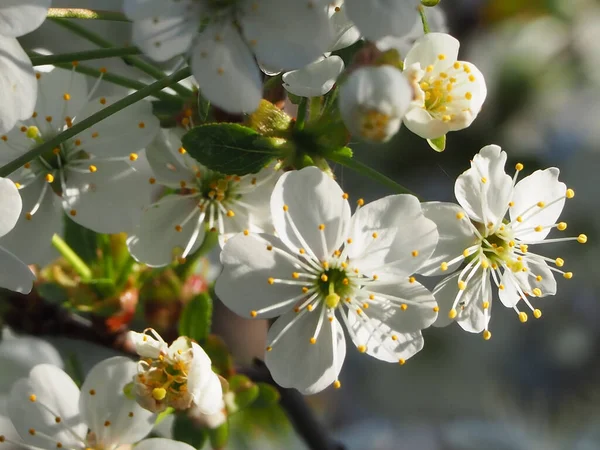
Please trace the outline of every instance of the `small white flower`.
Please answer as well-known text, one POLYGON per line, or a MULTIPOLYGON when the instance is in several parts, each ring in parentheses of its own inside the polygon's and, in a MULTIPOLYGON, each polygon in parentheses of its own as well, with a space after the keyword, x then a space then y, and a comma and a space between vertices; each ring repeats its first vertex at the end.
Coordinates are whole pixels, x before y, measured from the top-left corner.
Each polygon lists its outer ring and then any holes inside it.
POLYGON ((420 0, 345 0, 346 15, 354 22, 364 37, 372 41, 376 41, 386 36, 391 36, 402 37, 410 32, 417 17, 417 9, 420 4, 420 0))
POLYGON ((553 228, 564 231, 568 225, 564 222, 555 223, 561 213, 566 199, 574 197, 574 192, 558 180, 559 170, 555 168, 536 171, 517 183, 517 175, 524 167, 519 162, 514 178, 505 173, 506 154, 496 145, 485 146, 473 159, 470 168, 458 177, 455 186, 455 194, 460 206, 449 203, 432 202, 423 204, 425 215, 437 224, 440 235, 440 241, 430 260, 419 272, 426 275, 436 275, 459 269, 463 261, 467 263, 460 271, 446 278, 435 287, 434 294, 440 306, 440 314, 434 326, 445 326, 455 319, 465 331, 477 333, 483 331, 483 338, 488 339, 492 336, 488 329, 492 303, 492 282, 497 287, 500 300, 505 306, 514 309, 523 323, 529 316, 516 306, 521 300, 537 319, 541 316, 541 311, 533 306, 530 299, 556 294, 555 272, 570 280, 573 274, 562 270, 565 260, 548 258, 532 252, 532 246, 544 243, 572 240, 584 243, 588 240, 585 235, 569 238, 545 239, 553 228))
MULTIPOLYGON (((34 276, 30 269, 18 258, 9 251, 0 246, 0 287, 8 289, 25 294, 29 293, 32 287, 34 276)), ((22 201, 17 188, 12 180, 0 178, 0 238, 8 234, 16 226, 22 207, 22 201)))
POLYGON ((154 143, 147 148, 147 159, 155 174, 148 182, 171 188, 174 192, 165 196, 157 202, 147 207, 142 215, 138 226, 128 240, 129 251, 136 260, 155 267, 170 264, 174 258, 185 258, 199 248, 205 238, 205 225, 212 231, 218 231, 221 244, 233 235, 245 230, 260 232, 266 231, 271 227, 268 200, 280 173, 269 166, 258 173, 244 176, 226 176, 208 169, 189 156, 183 147, 180 138, 182 130, 162 130, 154 143))
POLYGON ((429 33, 418 39, 403 61, 405 74, 412 84, 415 93, 410 108, 404 118, 404 124, 414 133, 426 139, 434 139, 442 137, 448 132, 464 129, 472 123, 480 111, 487 94, 487 89, 483 75, 472 63, 457 61, 459 46, 459 41, 445 33, 429 33))
POLYGON ((143 358, 138 362, 138 372, 133 378, 134 388, 138 403, 147 410, 154 412, 164 411, 169 406, 179 410, 187 409, 193 406, 197 412, 208 415, 217 414, 223 407, 223 394, 220 379, 212 370, 211 360, 205 352, 197 343, 186 337, 179 337, 169 347, 164 341, 154 330, 148 329, 155 337, 142 333, 130 332, 130 338, 135 344, 137 353, 143 358))
POLYGON ((221 108, 232 113, 251 112, 257 108, 262 97, 262 83, 259 69, 254 57, 267 67, 289 70, 299 68, 313 61, 324 53, 332 40, 332 32, 325 3, 320 0, 241 0, 222 2, 202 2, 191 0, 166 0, 162 1, 128 0, 125 4, 125 12, 133 22, 133 40, 145 54, 158 61, 164 61, 176 55, 189 52, 191 56, 190 66, 204 97, 221 108), (204 23, 208 23, 199 34, 198 30, 204 23))
POLYGON ((329 51, 331 52, 348 47, 358 41, 361 36, 360 32, 354 24, 347 16, 343 0, 331 2, 328 9, 329 18, 333 33, 333 40, 329 47, 329 51))
POLYGON ((7 1, 0 3, 0 62, 0 123, 0 133, 4 133, 13 128, 18 120, 24 120, 30 117, 36 104, 37 88, 33 67, 29 58, 19 43, 16 38, 31 32, 39 27, 45 19, 52 0, 28 0, 27 2, 7 1))
MULTIPOLYGON (((14 229, 0 241, 3 245, 28 263, 45 264, 53 233, 60 233, 63 228, 64 212, 73 220, 86 227, 101 233, 114 233, 131 230, 138 221, 143 207, 150 203, 150 190, 146 178, 134 170, 131 162, 138 160, 138 154, 153 138, 159 127, 158 119, 153 115, 149 102, 138 102, 109 117, 66 141, 58 147, 32 160, 9 176, 20 189, 23 202, 23 211, 14 229)), ((5 164, 45 141, 118 100, 112 97, 89 100, 95 89, 88 93, 85 77, 77 73, 56 69, 48 73, 37 73, 40 93, 34 113, 28 120, 20 121, 14 129, 0 137, 0 164, 5 164)))
POLYGON ((346 126, 352 134, 365 140, 376 142, 385 142, 395 135, 401 126, 404 115, 410 106, 413 95, 413 91, 409 83, 400 70, 388 65, 373 67, 362 67, 354 71, 340 89, 339 104, 340 112, 346 126))
POLYGON ((323 57, 301 69, 284 73, 282 77, 283 87, 289 92, 295 95, 303 97, 318 97, 324 95, 332 89, 338 77, 344 69, 344 61, 338 56, 334 56, 323 57))
POLYGON ((277 384, 286 387, 294 387, 306 394, 319 392, 331 384, 339 388, 338 376, 345 356, 346 345, 340 319, 358 350, 381 360, 402 364, 424 346, 421 331, 435 321, 438 309, 431 293, 411 276, 431 255, 438 239, 435 224, 423 215, 420 204, 414 196, 406 195, 387 196, 363 207, 364 202, 360 199, 357 211, 351 217, 348 197, 335 181, 314 166, 297 171, 288 172, 279 179, 271 198, 271 213, 277 237, 265 234, 242 233, 228 241, 220 255, 224 269, 216 283, 216 293, 227 306, 239 315, 255 318, 271 318, 281 315, 269 329, 265 360, 277 384))
MULTIPOLYGON (((72 379, 61 368, 48 364, 41 364, 34 367, 27 378, 22 378, 13 385, 8 404, 8 415, 15 429, 7 432, 2 429, 0 433, 4 438, 2 442, 20 448, 32 448, 54 450, 58 448, 73 449, 115 449, 121 445, 133 444, 143 439, 152 429, 155 417, 152 413, 143 409, 134 401, 125 396, 123 389, 136 372, 136 363, 124 357, 113 357, 99 363, 92 368, 80 390, 72 379)), ((164 439, 149 439, 141 442, 135 448, 149 450, 192 450, 187 444, 164 439)))

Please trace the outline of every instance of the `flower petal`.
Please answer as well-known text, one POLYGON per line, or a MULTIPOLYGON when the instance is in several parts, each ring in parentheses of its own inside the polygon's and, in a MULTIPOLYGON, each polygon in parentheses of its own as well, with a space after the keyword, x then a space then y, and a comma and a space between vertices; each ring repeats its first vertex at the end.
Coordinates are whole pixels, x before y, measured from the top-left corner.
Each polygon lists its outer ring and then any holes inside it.
POLYGON ((128 338, 133 342, 137 354, 143 358, 149 358, 158 359, 161 353, 166 353, 168 349, 166 342, 157 340, 156 338, 146 333, 140 333, 133 331, 129 331, 128 338))
POLYGON ((183 442, 162 438, 152 438, 150 439, 146 439, 141 442, 135 446, 136 450, 194 450, 194 447, 190 446, 190 445, 183 442))
POLYGON ((19 37, 36 29, 45 21, 49 6, 51 5, 51 0, 28 0, 25 2, 22 0, 4 0, 0 5, 0 35, 11 37, 19 37))
POLYGON ((192 50, 191 63, 192 72, 197 81, 203 96, 212 103, 230 113, 249 113, 254 111, 258 106, 262 97, 262 85, 260 71, 249 48, 232 25, 209 25, 197 38, 192 50))
POLYGON ((447 268, 444 272, 440 267, 442 262, 447 262, 462 254, 465 249, 475 244, 478 240, 466 214, 461 207, 453 203, 435 202, 426 202, 422 204, 423 211, 425 216, 436 224, 439 235, 439 239, 434 251, 427 261, 425 265, 420 268, 417 273, 428 276, 441 275, 445 272, 450 273, 457 269, 464 261, 460 260, 447 266, 447 268))
POLYGON ((329 19, 332 27, 333 39, 327 51, 333 52, 348 47, 358 41, 361 37, 360 32, 351 20, 347 17, 346 10, 342 5, 335 10, 329 19))
POLYGON ((514 224, 515 237, 523 241, 540 241, 547 237, 563 209, 565 203, 566 185, 558 181, 559 169, 555 168, 550 168, 543 170, 538 170, 518 182, 515 187, 512 199, 514 206, 509 209, 510 218, 514 222, 518 216, 523 216, 523 222, 514 224), (539 225, 543 227, 542 231, 538 232, 533 229, 539 225), (535 207, 540 202, 544 203, 544 207, 535 207), (532 207, 534 207, 533 211, 527 211, 532 207))
POLYGON ((297 319, 279 338, 270 351, 266 351, 265 362, 277 384, 283 387, 295 388, 305 395, 309 395, 322 391, 337 379, 342 367, 346 351, 346 345, 342 327, 335 318, 331 323, 325 318, 318 335, 314 336, 321 312, 321 307, 311 313, 305 312, 297 313, 291 311, 278 318, 268 331, 267 341, 271 342, 293 321, 297 319), (311 344, 311 337, 316 337, 316 344, 311 344), (302 318, 297 316, 303 314, 302 318))
POLYGON ((421 107, 411 107, 406 113, 403 119, 403 123, 410 131, 424 139, 435 139, 444 136, 449 130, 448 124, 434 117, 426 110, 421 107))
POLYGON ((507 156, 497 145, 489 145, 482 148, 479 153, 475 155, 471 163, 471 167, 458 177, 455 186, 455 195, 459 203, 473 220, 487 225, 491 222, 494 226, 498 226, 505 215, 513 192, 511 177, 505 173, 504 168, 507 156))
POLYGON ((5 178, 0 178, 0 237, 2 237, 13 229, 17 222, 22 209, 22 201, 18 189, 12 180, 5 178))
POLYGON ((457 39, 445 33, 427 33, 418 39, 406 56, 404 63, 404 67, 409 67, 416 63, 420 63, 421 69, 431 65, 436 65, 440 60, 440 55, 444 55, 443 61, 450 65, 457 61, 460 44, 457 39))
POLYGON ((3 450, 22 450, 24 446, 16 443, 20 443, 23 442, 20 437, 9 418, 2 415, 0 415, 0 432, 6 439, 3 443, 3 450), (14 444, 8 441, 16 442, 14 444))
POLYGON ((218 296, 225 305, 237 314, 244 317, 252 317, 252 311, 257 312, 257 317, 266 318, 276 317, 284 312, 293 308, 295 302, 284 302, 302 295, 302 286, 278 283, 269 284, 270 277, 274 280, 291 280, 293 272, 302 270, 300 265, 294 262, 297 256, 290 255, 285 245, 276 237, 268 235, 248 234, 241 233, 227 241, 221 253, 221 262, 223 266, 223 270, 216 282, 215 290, 218 296), (265 308, 273 308, 264 312, 260 311, 265 308))
POLYGON ((94 433, 100 445, 109 448, 113 445, 131 444, 139 441, 150 432, 154 424, 155 415, 139 406, 135 401, 126 397, 123 391, 126 384, 130 383, 137 372, 136 363, 125 357, 116 356, 102 361, 94 366, 88 374, 81 388, 81 396, 79 400, 79 406, 82 416, 90 431, 94 433))
POLYGON ((177 127, 173 129, 161 129, 154 140, 146 148, 146 156, 153 173, 153 178, 160 184, 166 185, 170 187, 180 188, 182 183, 193 185, 197 180, 195 174, 200 170, 201 166, 186 153, 179 151, 183 148, 177 127))
POLYGON ((6 37, 0 34, 0 75, 0 105, 0 133, 6 133, 14 127, 17 121, 29 119, 32 115, 36 101, 38 87, 30 59, 15 38, 6 37))
POLYGON ((223 392, 221 383, 217 375, 211 370, 209 376, 208 381, 203 385, 201 389, 197 389, 192 382, 192 378, 190 374, 188 385, 194 397, 194 404, 200 413, 210 415, 217 413, 223 408, 223 392))
POLYGON ((8 402, 8 414, 15 428, 26 443, 44 448, 55 448, 59 442, 63 448, 81 448, 87 433, 87 427, 79 413, 79 401, 80 393, 76 384, 62 369, 50 364, 39 364, 32 369, 27 378, 22 378, 14 384, 11 390, 8 402))
POLYGON ((345 0, 346 15, 355 23, 365 38, 375 41, 388 35, 403 36, 411 31, 417 12, 417 8, 420 3, 416 0, 345 0))
POLYGON ((276 184, 271 197, 271 214, 273 218, 273 224, 278 235, 285 244, 295 253, 301 248, 313 253, 319 260, 324 260, 339 248, 345 233, 345 229, 350 219, 350 207, 340 186, 326 174, 315 167, 308 167, 298 171, 293 171, 285 173, 276 184))
POLYGON ((24 294, 28 294, 31 290, 35 276, 28 266, 10 252, 0 247, 0 287, 24 294))
POLYGON ((312 63, 306 66, 301 69, 285 73, 282 78, 283 82, 283 87, 289 92, 295 95, 303 97, 318 97, 324 95, 331 90, 335 83, 337 78, 344 69, 344 62, 340 57, 334 55, 312 63))

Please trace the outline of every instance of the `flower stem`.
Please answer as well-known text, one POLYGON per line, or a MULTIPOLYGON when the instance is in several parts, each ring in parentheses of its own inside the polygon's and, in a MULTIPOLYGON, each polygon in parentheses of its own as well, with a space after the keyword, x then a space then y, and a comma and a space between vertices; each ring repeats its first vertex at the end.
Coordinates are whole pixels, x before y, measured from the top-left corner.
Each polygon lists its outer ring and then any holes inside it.
MULTIPOLYGON (((105 39, 97 34, 74 22, 67 19, 54 18, 53 21, 59 25, 97 45, 105 49, 114 47, 113 43, 105 39)), ((165 73, 151 64, 146 62, 142 59, 134 56, 123 56, 122 59, 127 63, 158 80, 162 79, 167 76, 165 73)), ((193 96, 192 91, 178 84, 169 87, 185 98, 193 96)))
POLYGON ((97 20, 120 21, 125 22, 130 22, 125 15, 119 12, 103 10, 98 10, 79 8, 50 8, 47 14, 48 18, 78 19, 97 20))
POLYGON ((77 61, 91 60, 140 54, 140 50, 135 47, 126 47, 124 48, 109 48, 76 52, 56 55, 35 55, 30 57, 33 66, 43 65, 47 64, 66 63, 77 61))
POLYGON ((296 122, 295 127, 296 130, 302 130, 304 127, 306 119, 307 109, 307 104, 308 100, 306 97, 302 97, 299 104, 298 105, 296 122))
POLYGON ((90 280, 92 277, 92 271, 87 265, 59 235, 54 234, 52 238, 52 244, 58 251, 71 265, 80 276, 84 280, 90 280))
POLYGON ((47 151, 57 147, 63 142, 95 124, 137 102, 173 84, 186 77, 190 76, 190 69, 187 67, 176 72, 169 76, 157 81, 122 99, 79 122, 51 139, 36 147, 0 168, 0 177, 4 177, 9 175, 23 165, 47 151))
POLYGON ((418 6, 418 11, 420 16, 423 28, 424 34, 426 34, 430 33, 430 28, 428 22, 428 20, 425 13, 425 8, 422 4, 418 6))
POLYGON ((353 158, 345 155, 337 154, 334 153, 327 156, 327 158, 332 161, 340 164, 348 168, 364 175, 390 188, 394 193, 401 194, 411 194, 417 196, 416 194, 405 187, 397 183, 390 178, 382 174, 376 170, 353 158))

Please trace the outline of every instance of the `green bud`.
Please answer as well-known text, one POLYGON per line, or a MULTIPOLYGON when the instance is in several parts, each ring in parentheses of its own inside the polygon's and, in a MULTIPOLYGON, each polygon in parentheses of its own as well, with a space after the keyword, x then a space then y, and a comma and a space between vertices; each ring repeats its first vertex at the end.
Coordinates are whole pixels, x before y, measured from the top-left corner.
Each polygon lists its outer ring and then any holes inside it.
POLYGON ((421 4, 424 6, 429 7, 433 7, 439 4, 441 0, 421 0, 421 4))

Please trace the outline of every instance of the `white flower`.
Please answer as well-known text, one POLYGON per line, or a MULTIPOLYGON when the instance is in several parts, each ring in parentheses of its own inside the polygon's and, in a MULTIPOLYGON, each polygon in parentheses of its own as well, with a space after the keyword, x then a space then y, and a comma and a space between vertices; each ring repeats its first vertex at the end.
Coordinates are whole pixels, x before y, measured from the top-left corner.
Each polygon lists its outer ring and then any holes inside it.
POLYGON ((387 36, 391 36, 402 37, 410 32, 417 17, 417 9, 420 4, 420 0, 345 0, 345 7, 347 16, 354 22, 364 37, 370 40, 375 41, 387 36))
MULTIPOLYGON (((8 407, 8 414, 14 428, 13 433, 0 430, 4 444, 12 444, 17 448, 32 448, 54 450, 58 448, 73 449, 115 449, 121 445, 133 444, 143 439, 152 429, 155 416, 142 408, 133 400, 126 397, 122 390, 136 372, 136 363, 124 357, 113 357, 96 364, 87 376, 80 390, 72 379, 61 368, 48 364, 39 364, 32 369, 28 378, 22 378, 12 386, 8 407)), ((149 450, 192 450, 189 445, 174 441, 149 439, 142 442, 135 448, 149 450)))
POLYGON ((164 61, 176 55, 188 52, 192 55, 190 65, 204 97, 221 108, 232 113, 251 112, 257 108, 262 97, 262 84, 260 71, 254 57, 267 67, 282 69, 296 69, 313 61, 324 53, 331 42, 332 34, 325 3, 320 0, 242 0, 223 2, 202 2, 191 0, 167 0, 163 1, 129 0, 125 4, 125 12, 133 22, 133 40, 145 54, 158 61, 164 61), (205 22, 208 23, 199 34, 198 30, 205 22))
POLYGON ((172 262, 175 257, 184 258, 198 249, 205 237, 205 224, 212 231, 218 231, 221 244, 233 235, 245 230, 261 232, 270 230, 268 199, 280 173, 269 166, 258 173, 241 177, 224 175, 211 171, 189 156, 183 147, 180 138, 181 130, 163 130, 154 143, 147 148, 148 161, 155 175, 149 180, 151 184, 161 184, 175 191, 146 208, 137 227, 128 240, 129 251, 135 259, 151 266, 163 266, 172 262))
POLYGON ((413 90, 401 71, 391 66, 385 65, 374 67, 362 67, 354 71, 340 89, 339 106, 342 117, 346 126, 352 134, 365 140, 377 142, 385 142, 395 135, 401 126, 404 115, 410 106, 413 95, 413 90))
POLYGON ((457 178, 455 192, 459 205, 435 202, 423 204, 425 215, 437 224, 440 235, 440 241, 430 260, 419 272, 426 275, 435 275, 459 269, 463 261, 467 263, 460 271, 446 278, 435 287, 434 294, 441 310, 434 326, 445 326, 455 319, 465 331, 477 333, 484 331, 483 338, 488 339, 492 336, 488 329, 492 303, 492 282, 497 287, 500 300, 505 306, 514 309, 523 323, 529 316, 516 306, 521 300, 536 318, 541 317, 541 311, 533 306, 530 299, 556 294, 555 272, 570 280, 573 274, 560 269, 564 264, 564 260, 545 257, 531 251, 534 245, 551 242, 574 240, 584 243, 588 240, 585 235, 569 238, 545 239, 553 228, 564 231, 568 225, 564 222, 556 223, 566 199, 574 197, 574 192, 558 180, 559 170, 555 168, 536 171, 517 183, 517 175, 524 167, 519 162, 514 178, 504 172, 506 154, 496 145, 485 146, 473 159, 470 168, 457 178))
POLYGON ((438 239, 435 224, 424 217, 418 199, 409 195, 388 196, 363 207, 363 200, 359 200, 359 207, 351 218, 348 197, 334 180, 313 166, 297 171, 288 172, 279 179, 271 198, 271 212, 278 237, 265 234, 242 233, 228 241, 220 255, 224 269, 216 283, 216 293, 227 306, 239 315, 256 318, 271 318, 281 315, 269 329, 265 360, 277 384, 286 387, 294 387, 306 394, 319 392, 331 384, 339 388, 338 376, 345 356, 346 346, 340 319, 345 324, 353 343, 359 350, 381 360, 402 364, 424 346, 420 330, 435 322, 438 308, 431 293, 411 276, 431 255, 438 239))
POLYGON ((403 61, 405 74, 412 84, 415 94, 410 108, 404 118, 404 124, 414 133, 426 139, 440 138, 449 132, 464 129, 472 123, 480 111, 487 94, 487 89, 483 75, 472 63, 457 61, 459 41, 445 33, 429 33, 418 39, 403 61))
POLYGON ((334 56, 323 57, 301 69, 284 73, 282 77, 283 87, 289 92, 295 95, 303 97, 318 97, 324 95, 332 89, 338 77, 344 69, 344 61, 338 56, 334 56))
POLYGON ((38 28, 45 19, 52 0, 29 0, 25 2, 13 0, 0 2, 0 73, 0 133, 4 133, 13 128, 18 120, 24 120, 30 117, 36 104, 37 88, 34 72, 30 59, 20 45, 16 38, 24 35, 38 28))
POLYGON ((179 410, 187 409, 193 406, 199 413, 209 415, 217 413, 222 409, 223 401, 223 394, 220 379, 212 370, 211 360, 205 352, 197 343, 186 337, 179 337, 169 347, 164 341, 154 330, 148 329, 156 338, 147 334, 130 331, 130 339, 135 343, 137 353, 143 358, 138 362, 138 372, 133 378, 134 387, 138 403, 147 410, 155 412, 163 411, 169 406, 179 410))
POLYGON ((331 52, 345 48, 352 45, 360 39, 361 35, 359 30, 347 16, 343 0, 338 0, 330 3, 328 9, 329 20, 332 27, 333 35, 333 40, 329 47, 329 51, 331 52))
MULTIPOLYGON (((30 292, 33 284, 34 276, 30 269, 22 261, 9 251, 0 246, 0 287, 8 289, 25 294, 30 292)), ((22 207, 22 201, 18 191, 13 181, 4 178, 0 178, 0 238, 8 234, 16 226, 22 207)))
MULTIPOLYGON (((76 222, 97 232, 114 233, 131 230, 137 222, 144 206, 150 202, 150 189, 145 177, 133 169, 131 162, 138 159, 138 154, 152 139, 159 128, 158 118, 153 116, 149 102, 138 102, 109 117, 66 141, 58 147, 31 161, 9 176, 19 187, 23 203, 23 211, 14 229, 0 241, 3 245, 28 263, 43 264, 49 249, 52 235, 63 230, 64 211, 76 222)), ((12 131, 0 137, 0 165, 10 161, 119 99, 111 97, 90 100, 94 90, 88 93, 85 77, 74 72, 56 69, 48 73, 38 73, 39 95, 36 107, 31 118, 20 122, 12 131)))

